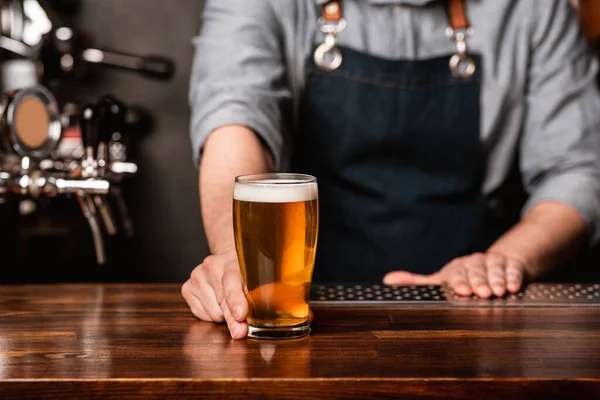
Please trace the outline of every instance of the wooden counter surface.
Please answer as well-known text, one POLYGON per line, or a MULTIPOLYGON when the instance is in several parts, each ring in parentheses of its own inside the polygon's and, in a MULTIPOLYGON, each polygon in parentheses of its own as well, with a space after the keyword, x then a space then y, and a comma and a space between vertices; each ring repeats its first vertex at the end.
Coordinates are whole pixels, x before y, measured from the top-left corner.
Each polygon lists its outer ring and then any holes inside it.
POLYGON ((484 399, 573 398, 591 399, 600 396, 600 307, 564 308, 466 308, 454 307, 314 308, 313 334, 309 338, 295 341, 264 342, 231 340, 225 327, 197 321, 188 310, 180 294, 180 285, 70 285, 0 286, 0 399, 93 399, 226 398, 268 398, 279 399, 306 398, 395 398, 484 399))

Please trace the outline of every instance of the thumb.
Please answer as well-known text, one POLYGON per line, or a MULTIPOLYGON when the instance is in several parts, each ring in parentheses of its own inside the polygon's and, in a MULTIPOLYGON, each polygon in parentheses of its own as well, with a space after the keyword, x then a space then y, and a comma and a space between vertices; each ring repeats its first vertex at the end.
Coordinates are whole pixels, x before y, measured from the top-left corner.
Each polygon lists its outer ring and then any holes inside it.
POLYGON ((441 278, 439 272, 431 275, 426 275, 416 274, 405 271, 395 271, 389 273, 385 275, 383 279, 383 283, 387 285, 422 285, 433 284, 437 285, 441 284, 441 278))

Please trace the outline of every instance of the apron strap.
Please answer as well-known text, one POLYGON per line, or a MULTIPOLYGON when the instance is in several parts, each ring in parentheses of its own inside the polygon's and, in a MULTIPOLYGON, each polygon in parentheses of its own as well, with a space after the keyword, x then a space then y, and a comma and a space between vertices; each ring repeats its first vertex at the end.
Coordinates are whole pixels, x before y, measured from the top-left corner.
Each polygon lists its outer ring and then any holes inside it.
POLYGON ((469 79, 475 74, 476 66, 474 59, 468 54, 467 43, 467 39, 475 33, 470 25, 466 12, 465 0, 446 0, 448 17, 449 21, 449 26, 446 31, 446 35, 456 43, 456 53, 451 58, 449 62, 449 67, 454 77, 462 79, 469 79))
POLYGON ((448 16, 451 27, 455 30, 467 30, 470 26, 466 13, 465 4, 465 0, 447 0, 448 16))
POLYGON ((341 1, 337 0, 333 0, 327 2, 323 7, 323 12, 322 17, 325 21, 330 22, 339 22, 342 18, 342 12, 341 1))
POLYGON ((314 58, 315 64, 325 71, 333 71, 340 67, 342 60, 342 53, 336 45, 336 35, 346 29, 346 21, 343 17, 342 12, 341 0, 332 0, 324 4, 321 17, 319 19, 320 31, 325 34, 325 38, 324 43, 317 47, 314 54, 314 58))
MULTIPOLYGON (((451 57, 449 65, 451 71, 454 76, 463 79, 469 79, 475 72, 476 66, 474 60, 467 54, 467 38, 473 34, 473 30, 470 26, 466 13, 465 0, 446 0, 449 25, 446 31, 446 35, 457 43, 457 53, 451 57)), ((314 55, 315 64, 325 71, 333 71, 340 67, 342 60, 342 55, 336 44, 336 35, 346 29, 346 21, 343 17, 342 6, 342 0, 329 0, 322 7, 322 13, 319 19, 320 31, 325 34, 325 42, 316 48, 314 55)))
MULTIPOLYGON (((465 0, 447 0, 448 14, 450 25, 454 30, 463 29, 468 29, 470 26, 466 13, 465 0)), ((322 19, 327 22, 332 23, 339 22, 343 17, 341 0, 331 0, 323 5, 322 15, 322 19)))

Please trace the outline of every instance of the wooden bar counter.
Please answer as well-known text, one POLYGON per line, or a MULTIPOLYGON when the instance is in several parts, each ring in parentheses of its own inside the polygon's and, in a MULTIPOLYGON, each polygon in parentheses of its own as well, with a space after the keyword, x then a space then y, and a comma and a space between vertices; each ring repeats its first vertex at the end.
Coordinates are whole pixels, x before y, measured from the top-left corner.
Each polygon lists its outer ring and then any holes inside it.
POLYGON ((340 398, 349 399, 376 398, 493 399, 574 398, 589 399, 600 398, 600 307, 458 307, 454 306, 314 307, 313 333, 309 338, 295 341, 232 341, 225 326, 197 321, 188 310, 180 294, 180 285, 91 285, 0 286, 0 399, 94 399, 255 398, 290 399, 340 398))

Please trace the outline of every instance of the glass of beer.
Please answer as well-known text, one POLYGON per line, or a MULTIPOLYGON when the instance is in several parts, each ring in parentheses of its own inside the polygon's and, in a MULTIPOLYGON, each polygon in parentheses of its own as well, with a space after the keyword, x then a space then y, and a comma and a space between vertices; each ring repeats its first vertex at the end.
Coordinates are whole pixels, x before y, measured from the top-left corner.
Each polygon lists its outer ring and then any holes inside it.
POLYGON ((296 338, 307 336, 310 332, 309 309, 308 303, 317 243, 319 219, 317 182, 314 176, 295 174, 260 174, 240 176, 235 179, 233 212, 236 249, 245 286, 245 294, 249 304, 249 313, 247 319, 249 327, 248 338, 273 339, 296 338))

